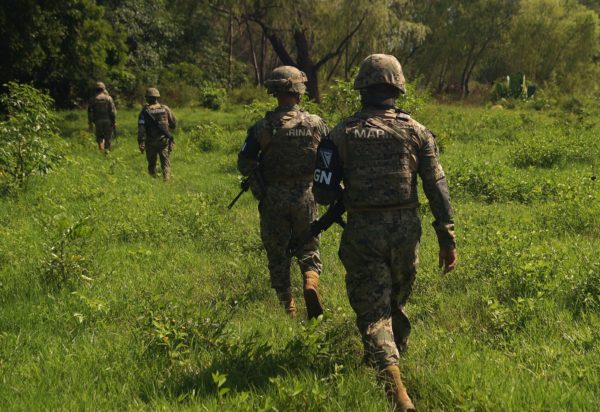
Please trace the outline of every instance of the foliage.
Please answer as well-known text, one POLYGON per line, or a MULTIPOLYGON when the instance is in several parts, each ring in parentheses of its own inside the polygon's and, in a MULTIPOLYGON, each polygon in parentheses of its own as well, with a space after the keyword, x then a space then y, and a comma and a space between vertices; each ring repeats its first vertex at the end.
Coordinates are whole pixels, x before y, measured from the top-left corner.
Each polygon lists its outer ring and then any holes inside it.
POLYGON ((124 67, 125 59, 125 45, 123 37, 116 31, 105 18, 104 9, 92 0, 70 0, 66 2, 50 2, 39 0, 3 2, 0 14, 0 48, 3 58, 0 67, 0 83, 16 80, 28 82, 33 80, 37 86, 47 88, 60 106, 70 106, 85 99, 94 82, 112 77, 123 79, 128 75, 124 67))
POLYGON ((90 259, 86 257, 83 251, 83 245, 87 236, 89 237, 91 228, 88 223, 89 217, 77 220, 71 223, 63 217, 59 216, 53 219, 58 226, 59 235, 47 249, 47 254, 44 258, 42 267, 43 267, 40 280, 43 286, 52 289, 59 289, 65 287, 74 287, 80 282, 93 280, 90 276, 90 259))
POLYGON ((24 188, 29 177, 34 173, 45 174, 57 163, 59 157, 52 149, 53 144, 52 140, 57 140, 58 136, 55 124, 55 118, 51 108, 53 101, 48 95, 30 86, 12 82, 7 85, 9 91, 0 97, 0 104, 6 109, 6 119, 0 123, 0 176, 4 175, 8 179, 10 184, 20 189, 24 188))
POLYGON ((213 110, 217 110, 221 109, 226 102, 227 94, 226 90, 224 88, 216 86, 213 84, 205 82, 200 89, 200 93, 199 102, 202 107, 208 108, 213 110))

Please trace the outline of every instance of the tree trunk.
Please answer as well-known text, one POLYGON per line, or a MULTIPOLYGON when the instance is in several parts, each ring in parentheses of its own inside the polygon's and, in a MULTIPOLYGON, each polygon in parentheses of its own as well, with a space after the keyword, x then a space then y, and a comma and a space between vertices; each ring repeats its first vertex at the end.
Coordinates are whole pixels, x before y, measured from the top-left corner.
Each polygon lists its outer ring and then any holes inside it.
POLYGON ((304 31, 296 30, 294 33, 294 39, 297 51, 297 67, 304 72, 308 79, 306 85, 309 98, 319 103, 320 101, 320 96, 318 78, 318 69, 315 65, 310 56, 309 44, 304 31))
POLYGON ((228 33, 229 37, 228 64, 228 89, 231 90, 232 88, 232 74, 233 52, 233 19, 232 12, 230 9, 229 14, 229 22, 228 33))
POLYGON ((250 27, 248 22, 246 20, 246 27, 252 58, 253 66, 255 74, 255 81, 257 86, 261 85, 262 83, 261 77, 255 50, 254 45, 253 39, 250 27))

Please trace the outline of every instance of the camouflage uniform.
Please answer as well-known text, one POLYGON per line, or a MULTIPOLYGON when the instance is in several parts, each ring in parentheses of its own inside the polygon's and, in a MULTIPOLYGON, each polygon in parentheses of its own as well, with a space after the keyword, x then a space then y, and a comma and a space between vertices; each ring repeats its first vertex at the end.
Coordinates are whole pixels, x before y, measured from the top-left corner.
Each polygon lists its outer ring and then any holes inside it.
MULTIPOLYGON (((295 245, 308 235, 311 222, 317 218, 317 209, 311 189, 316 150, 321 138, 327 134, 328 129, 320 117, 308 113, 296 105, 278 107, 256 123, 248 130, 248 134, 238 157, 238 168, 243 175, 250 175, 256 168, 266 186, 259 196, 260 229, 262 241, 267 253, 271 286, 279 293, 289 293, 291 256, 288 251, 291 245, 295 245)), ((322 268, 319 251, 319 238, 314 238, 297 251, 296 258, 303 274, 313 272, 317 278, 322 268)), ((288 311, 295 311, 295 307, 288 311)))
MULTIPOLYGON (((348 222, 342 237, 339 254, 347 272, 346 285, 350 303, 357 315, 357 324, 364 342, 366 359, 374 362, 379 369, 398 364, 399 355, 397 347, 405 345, 411 327, 403 308, 411 292, 418 264, 418 249, 421 233, 421 223, 417 213, 417 174, 422 178, 424 190, 435 218, 434 226, 441 247, 454 248, 454 228, 447 184, 439 159, 434 135, 404 112, 393 107, 374 107, 363 104, 363 110, 342 121, 319 146, 314 181, 315 200, 323 204, 329 204, 342 194, 348 213, 348 222)), ((404 77, 375 79, 374 84, 398 84, 403 86, 404 77)), ((365 80, 359 72, 354 88, 362 89, 360 82, 365 80)))
MULTIPOLYGON (((266 193, 258 205, 261 219, 261 237, 268 255, 271 286, 277 290, 290 288, 290 267, 291 257, 288 252, 289 244, 298 242, 309 233, 310 223, 317 217, 317 210, 311 190, 311 179, 317 146, 320 140, 327 132, 326 126, 318 116, 308 114, 297 106, 290 107, 278 107, 275 111, 267 113, 266 117, 251 127, 238 160, 238 168, 244 174, 249 174, 258 163, 258 156, 260 152, 260 172, 267 186, 266 193)), ((302 272, 313 270, 320 274, 321 266, 318 247, 320 242, 315 238, 300 250, 296 256, 302 272)))
MULTIPOLYGON (((152 103, 146 104, 138 116, 138 144, 144 147, 148 164, 148 173, 152 176, 156 176, 156 170, 157 156, 160 161, 163 176, 166 181, 170 178, 170 155, 172 143, 167 136, 159 127, 158 124, 165 130, 176 128, 176 119, 170 108, 165 105, 160 104, 157 100, 152 103)), ((146 97, 153 97, 158 98, 159 96, 157 89, 149 89, 146 97)))
POLYGON ((113 99, 108 93, 103 83, 99 82, 96 87, 99 91, 95 97, 90 100, 88 107, 88 124, 94 124, 96 140, 98 144, 103 144, 105 150, 110 150, 116 121, 116 110, 113 99))

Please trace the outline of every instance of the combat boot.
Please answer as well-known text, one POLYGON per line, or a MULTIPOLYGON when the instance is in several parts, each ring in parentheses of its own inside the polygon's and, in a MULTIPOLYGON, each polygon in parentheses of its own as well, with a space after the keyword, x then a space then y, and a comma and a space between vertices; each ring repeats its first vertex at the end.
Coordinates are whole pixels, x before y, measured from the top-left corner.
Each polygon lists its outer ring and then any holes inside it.
POLYGON ((307 309, 307 313, 308 319, 316 318, 322 314, 323 314, 323 309, 318 291, 319 274, 314 271, 308 271, 303 274, 303 281, 304 296, 305 302, 307 309))
POLYGON ((383 373, 386 389, 386 393, 388 397, 396 407, 396 410, 403 412, 415 412, 415 407, 411 400, 401 379, 399 366, 395 365, 389 365, 384 369, 383 373))
POLYGON ((294 320, 296 316, 296 305, 295 300, 293 297, 290 289, 281 291, 277 291, 277 295, 280 302, 283 306, 285 310, 290 316, 294 320))

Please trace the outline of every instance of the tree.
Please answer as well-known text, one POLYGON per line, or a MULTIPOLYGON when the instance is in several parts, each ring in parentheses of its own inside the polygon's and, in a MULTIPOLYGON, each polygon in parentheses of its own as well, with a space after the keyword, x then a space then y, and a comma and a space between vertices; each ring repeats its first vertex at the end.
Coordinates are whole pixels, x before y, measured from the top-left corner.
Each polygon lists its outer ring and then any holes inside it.
POLYGON ((285 7, 286 3, 276 0, 256 1, 247 2, 242 10, 243 18, 259 25, 264 35, 283 64, 297 67, 306 73, 308 79, 307 88, 309 97, 320 102, 319 81, 319 72, 323 66, 331 60, 341 55, 348 43, 361 27, 365 21, 367 14, 363 13, 353 16, 346 33, 336 38, 335 43, 327 49, 315 54, 315 39, 322 39, 323 28, 331 28, 332 24, 347 9, 348 3, 340 0, 326 3, 317 1, 306 1, 294 3, 292 7, 285 7), (295 57, 290 51, 295 49, 295 57))
POLYGON ((568 90, 572 90, 578 85, 589 90, 593 83, 597 83, 597 65, 594 61, 599 51, 600 27, 598 15, 593 11, 573 1, 545 0, 529 0, 522 3, 520 12, 513 20, 505 39, 506 46, 504 52, 508 67, 511 72, 523 72, 530 78, 540 83, 555 80, 558 85, 568 90))
POLYGON ((122 38, 104 17, 104 8, 98 5, 92 0, 69 0, 58 2, 39 0, 5 0, 0 7, 0 52, 3 57, 0 66, 0 83, 15 80, 28 82, 33 81, 36 85, 49 89, 59 105, 68 106, 81 96, 86 94, 93 83, 123 69, 125 61, 125 45, 122 38))
POLYGON ((432 83, 438 93, 446 91, 456 92, 465 98, 469 93, 469 84, 478 67, 487 55, 498 48, 501 43, 503 31, 509 26, 512 18, 518 10, 519 0, 475 0, 467 3, 455 0, 423 0, 416 8, 416 15, 422 23, 430 26, 430 32, 422 47, 416 53, 416 62, 419 71, 425 75, 428 82, 432 83))

